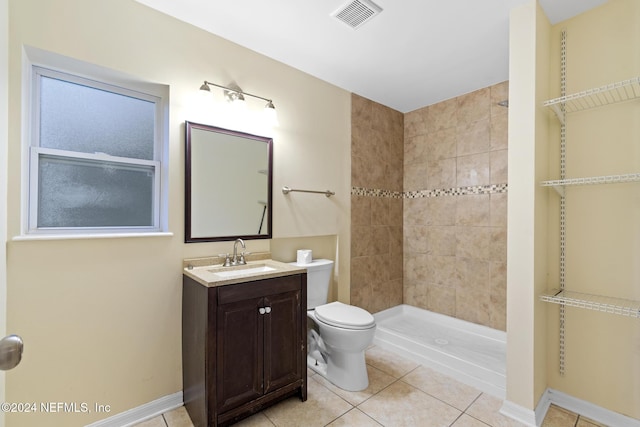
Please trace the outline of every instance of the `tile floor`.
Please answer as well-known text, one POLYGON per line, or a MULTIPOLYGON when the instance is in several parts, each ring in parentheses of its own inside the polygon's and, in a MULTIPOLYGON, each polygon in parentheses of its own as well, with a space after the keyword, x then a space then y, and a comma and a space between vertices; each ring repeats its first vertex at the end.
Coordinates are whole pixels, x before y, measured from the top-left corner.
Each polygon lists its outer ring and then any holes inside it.
MULTIPOLYGON (((309 370, 308 393, 308 402, 302 402, 296 397, 289 398, 235 425, 241 427, 313 427, 317 426, 346 427, 412 427, 416 426, 425 427, 518 427, 523 425, 500 414, 501 400, 423 366, 417 364, 373 345, 366 353, 370 384, 366 390, 359 392, 348 392, 337 388, 320 376, 309 370)), ((600 427, 602 425, 553 405, 546 415, 543 427, 600 427)), ((193 427, 185 408, 182 407, 137 425, 137 427, 193 427)))

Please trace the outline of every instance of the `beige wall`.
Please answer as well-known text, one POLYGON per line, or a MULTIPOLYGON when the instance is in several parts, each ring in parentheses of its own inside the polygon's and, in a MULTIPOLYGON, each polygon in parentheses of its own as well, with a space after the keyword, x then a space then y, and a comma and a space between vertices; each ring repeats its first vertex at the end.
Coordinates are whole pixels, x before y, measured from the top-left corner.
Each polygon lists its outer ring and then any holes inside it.
MULTIPOLYGON (((80 0, 10 0, 9 94, 8 247, 8 328, 24 337, 26 348, 22 365, 7 374, 7 400, 15 402, 85 402, 111 405, 111 414, 35 414, 7 416, 9 426, 54 426, 81 425, 124 411, 181 390, 180 320, 182 259, 216 254, 230 249, 230 243, 183 244, 184 120, 207 121, 205 111, 195 109, 194 94, 204 79, 225 85, 234 80, 246 91, 274 98, 281 125, 274 130, 274 243, 282 260, 294 260, 297 247, 310 246, 320 254, 338 255, 337 290, 348 295, 349 276, 350 160, 350 93, 154 11, 131 0, 92 2, 80 0), (171 94, 169 136, 169 227, 172 237, 17 241, 11 239, 20 234, 21 178, 24 166, 21 157, 21 86, 23 45, 28 45, 140 77, 145 80, 169 85, 171 94), (278 190, 284 185, 298 188, 331 189, 337 193, 333 198, 296 193, 285 196, 278 190)), ((249 241, 248 251, 271 250, 270 241, 249 241)))
POLYGON ((548 96, 548 36, 551 27, 537 1, 533 0, 513 10, 510 19, 510 55, 508 157, 509 169, 508 175, 509 187, 508 212, 507 265, 507 400, 529 410, 534 410, 546 386, 546 344, 544 328, 546 321, 546 306, 536 297, 547 288, 546 255, 548 233, 546 221, 548 190, 537 185, 548 175, 547 147, 548 143, 548 113, 542 109, 541 104, 548 96))
MULTIPOLYGON (((322 256, 338 255, 333 293, 344 302, 351 298, 351 186, 387 190, 375 180, 352 184, 351 168, 351 97, 347 92, 128 0, 90 2, 79 0, 9 0, 9 121, 7 226, 8 330, 24 337, 27 348, 22 365, 7 374, 7 400, 17 402, 86 402, 112 405, 112 415, 181 390, 180 323, 180 269, 182 259, 220 253, 229 249, 229 243, 183 244, 183 121, 207 119, 203 112, 194 110, 193 93, 205 78, 225 85, 234 80, 247 91, 273 97, 281 122, 274 135, 274 241, 248 241, 249 251, 273 250, 284 261, 294 260, 297 247, 309 246, 322 256), (31 45, 171 86, 169 185, 171 237, 36 241, 11 241, 20 232, 21 178, 21 110, 22 45, 31 45), (335 198, 293 193, 286 197, 277 190, 283 186, 335 190, 335 198)), ((512 14, 509 101, 509 220, 507 285, 508 399, 531 410, 547 386, 640 419, 640 327, 636 321, 601 313, 570 310, 568 319, 567 376, 557 375, 557 308, 540 302, 537 297, 556 277, 554 231, 554 194, 536 184, 555 172, 554 127, 540 101, 557 95, 557 34, 561 27, 569 28, 569 91, 580 90, 639 75, 640 5, 634 0, 614 0, 584 15, 551 28, 534 0, 512 14)), ((618 190, 580 189, 573 205, 577 212, 593 212, 593 216, 575 218, 569 231, 572 251, 568 259, 568 279, 591 291, 638 299, 639 202, 624 191, 635 191, 633 185, 618 190), (611 228, 592 225, 591 217, 616 226, 611 228)), ((589 112, 571 128, 571 144, 587 139, 586 152, 571 158, 570 173, 591 175, 639 171, 637 142, 640 131, 637 102, 620 105, 592 120, 589 112)), ((7 424, 13 426, 86 424, 102 417, 98 414, 9 415, 7 424)))
MULTIPOLYGON (((559 198, 555 191, 539 186, 540 181, 559 178, 559 124, 553 115, 542 107, 542 101, 560 96, 560 32, 567 29, 567 95, 638 76, 640 72, 640 4, 634 0, 612 0, 602 6, 552 27, 534 0, 514 10, 511 17, 509 150, 508 325, 507 400, 529 409, 535 409, 544 390, 548 387, 632 418, 640 418, 640 325, 635 319, 575 308, 566 308, 565 347, 565 376, 559 375, 559 306, 539 302, 540 293, 559 286, 559 198)), ((635 300, 639 299, 640 202, 637 196, 637 184, 572 187, 567 190, 565 287, 569 290, 635 300)), ((567 121, 567 178, 634 173, 640 170, 640 152, 637 141, 640 134, 640 105, 635 101, 572 114, 567 121)))
MULTIPOLYGON (((640 202, 637 183, 567 188, 566 199, 566 248, 565 287, 569 290, 626 299, 640 300, 640 202)), ((550 387, 634 418, 640 418, 640 322, 636 319, 571 308, 566 309, 565 346, 565 376, 559 375, 559 308, 554 305, 547 308, 548 383, 550 387)), ((559 83, 560 33, 565 28, 567 33, 566 49, 567 55, 566 90, 569 94, 640 76, 640 3, 635 0, 612 0, 602 6, 552 27, 550 56, 551 84, 549 99, 560 94, 559 83)), ((572 114, 568 117, 566 129, 566 174, 568 178, 637 173, 640 169, 640 103, 633 101, 572 114)), ((549 287, 558 287, 559 275, 557 228, 559 197, 550 189, 549 223, 554 225, 547 249, 549 254, 549 287)), ((551 179, 558 179, 559 151, 559 126, 555 117, 551 122, 550 152, 551 179)))

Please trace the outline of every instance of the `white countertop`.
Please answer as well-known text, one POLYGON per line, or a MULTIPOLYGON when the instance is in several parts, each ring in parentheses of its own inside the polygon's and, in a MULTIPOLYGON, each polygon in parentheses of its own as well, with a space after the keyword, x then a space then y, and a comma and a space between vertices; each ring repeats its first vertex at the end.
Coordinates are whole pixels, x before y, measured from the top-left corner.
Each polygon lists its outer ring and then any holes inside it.
POLYGON ((250 261, 243 265, 224 267, 220 264, 214 265, 194 266, 190 267, 188 266, 183 269, 183 274, 193 279, 204 286, 209 287, 213 287, 279 277, 307 273, 305 268, 282 262, 269 259, 256 260, 250 261))

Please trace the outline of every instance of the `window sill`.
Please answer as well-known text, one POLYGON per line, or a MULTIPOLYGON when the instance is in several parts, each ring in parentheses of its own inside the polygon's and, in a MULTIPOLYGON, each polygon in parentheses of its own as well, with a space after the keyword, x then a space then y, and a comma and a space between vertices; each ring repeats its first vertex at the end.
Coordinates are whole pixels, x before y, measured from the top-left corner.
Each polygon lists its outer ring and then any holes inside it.
POLYGON ((94 239, 125 238, 152 237, 171 237, 175 234, 171 232, 151 232, 147 233, 118 233, 100 234, 96 233, 92 234, 33 234, 16 236, 11 239, 14 241, 25 241, 48 240, 61 240, 94 239))

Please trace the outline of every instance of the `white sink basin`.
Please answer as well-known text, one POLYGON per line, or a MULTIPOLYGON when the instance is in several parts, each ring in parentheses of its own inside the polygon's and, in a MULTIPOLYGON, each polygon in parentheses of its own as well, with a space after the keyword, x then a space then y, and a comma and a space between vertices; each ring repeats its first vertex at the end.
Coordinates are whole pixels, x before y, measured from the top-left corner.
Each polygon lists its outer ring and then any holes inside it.
POLYGON ((242 276, 246 276, 274 271, 277 269, 267 265, 262 264, 260 265, 248 265, 232 267, 224 267, 216 269, 208 270, 212 273, 222 278, 232 278, 242 276))
POLYGON ((270 259, 250 260, 244 265, 238 265, 225 267, 220 264, 210 264, 190 267, 188 266, 184 267, 184 274, 197 281, 203 285, 209 287, 214 287, 273 278, 282 277, 297 274, 306 273, 306 269, 300 267, 270 259))

